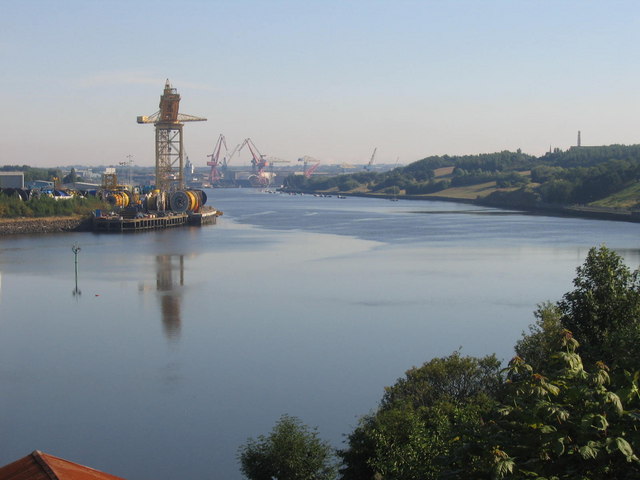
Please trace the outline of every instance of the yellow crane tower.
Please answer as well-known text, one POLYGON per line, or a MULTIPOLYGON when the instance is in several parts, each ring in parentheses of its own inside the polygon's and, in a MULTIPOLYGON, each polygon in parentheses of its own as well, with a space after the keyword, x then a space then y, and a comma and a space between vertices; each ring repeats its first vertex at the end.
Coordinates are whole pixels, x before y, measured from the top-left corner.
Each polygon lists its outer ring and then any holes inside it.
POLYGON ((167 79, 165 84, 164 91, 160 98, 159 111, 150 116, 137 116, 137 123, 142 124, 154 123, 155 127, 155 140, 156 162, 155 166, 156 188, 166 192, 176 188, 183 189, 184 185, 183 171, 184 167, 183 158, 184 154, 183 139, 183 122, 206 121, 206 118, 198 117, 179 113, 180 96, 167 79))

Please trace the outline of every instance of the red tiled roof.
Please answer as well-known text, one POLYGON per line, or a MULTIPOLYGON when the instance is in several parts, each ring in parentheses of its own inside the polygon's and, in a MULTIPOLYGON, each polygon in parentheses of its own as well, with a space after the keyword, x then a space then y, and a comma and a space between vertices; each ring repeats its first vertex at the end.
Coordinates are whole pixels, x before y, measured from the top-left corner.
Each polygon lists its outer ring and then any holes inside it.
POLYGON ((0 480, 125 480, 120 477, 109 474, 60 458, 50 455, 44 453, 37 450, 27 456, 0 468, 0 480))

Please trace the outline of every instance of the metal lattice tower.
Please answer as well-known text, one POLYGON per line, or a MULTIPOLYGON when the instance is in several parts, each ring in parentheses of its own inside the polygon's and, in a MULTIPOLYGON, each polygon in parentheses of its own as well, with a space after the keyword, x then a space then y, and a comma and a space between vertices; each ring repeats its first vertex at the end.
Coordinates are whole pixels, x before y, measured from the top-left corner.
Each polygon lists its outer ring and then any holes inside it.
POLYGON ((155 127, 156 187, 162 191, 168 191, 184 188, 184 177, 183 173, 184 167, 183 122, 204 121, 208 119, 179 113, 180 96, 167 79, 165 84, 164 91, 160 98, 159 111, 150 116, 137 116, 137 122, 141 124, 153 123, 155 127))

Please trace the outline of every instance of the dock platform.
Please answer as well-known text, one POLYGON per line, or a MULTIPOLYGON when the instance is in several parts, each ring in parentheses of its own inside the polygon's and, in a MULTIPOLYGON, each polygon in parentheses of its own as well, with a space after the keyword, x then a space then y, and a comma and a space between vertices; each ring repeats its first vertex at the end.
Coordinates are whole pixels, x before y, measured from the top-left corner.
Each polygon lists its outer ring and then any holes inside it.
POLYGON ((134 232, 161 229, 180 226, 191 225, 196 225, 215 224, 218 216, 223 213, 216 210, 209 210, 199 213, 174 213, 161 216, 150 216, 131 218, 125 218, 118 215, 93 217, 93 232, 134 232))

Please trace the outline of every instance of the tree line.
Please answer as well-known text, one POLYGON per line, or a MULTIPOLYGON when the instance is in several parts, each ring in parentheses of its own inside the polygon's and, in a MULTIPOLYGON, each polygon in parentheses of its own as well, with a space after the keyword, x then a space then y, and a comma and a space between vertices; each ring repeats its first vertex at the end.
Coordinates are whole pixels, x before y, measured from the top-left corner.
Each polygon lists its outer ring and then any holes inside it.
POLYGON ((495 182, 498 189, 509 189, 510 196, 498 191, 489 201, 502 202, 525 199, 532 205, 538 203, 563 205, 589 203, 606 197, 638 182, 640 178, 640 145, 612 145, 593 147, 572 147, 564 152, 558 149, 539 157, 524 154, 519 150, 515 152, 505 151, 488 154, 457 156, 433 156, 422 159, 404 167, 398 167, 388 172, 364 172, 328 177, 318 177, 291 176, 287 178, 287 187, 295 189, 317 191, 324 191, 334 189, 342 192, 357 191, 387 194, 401 192, 408 195, 416 195, 434 193, 452 187, 475 185, 488 182, 495 182), (434 171, 444 167, 453 167, 452 173, 446 177, 437 178, 434 171))
POLYGON ((377 409, 360 420, 359 424, 347 437, 345 448, 335 451, 295 417, 283 416, 269 435, 250 440, 237 451, 242 471, 249 480, 301 480, 305 479, 340 480, 517 479, 640 479, 640 369, 636 351, 640 337, 640 270, 631 271, 620 256, 604 246, 590 249, 573 282, 573 289, 556 302, 541 303, 535 313, 535 321, 514 347, 516 355, 504 368, 493 354, 482 357, 463 356, 458 350, 447 357, 433 359, 409 370, 391 386, 386 388, 377 409))

